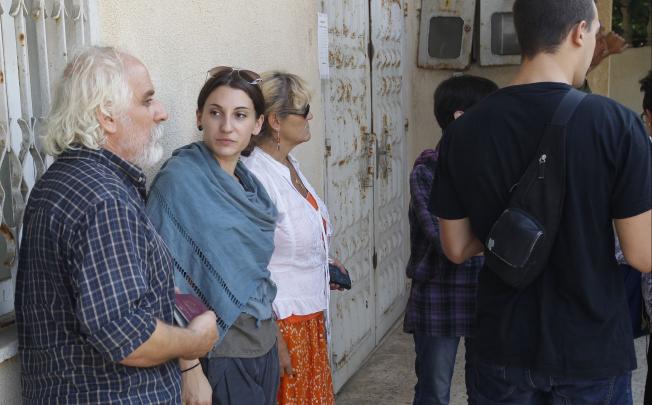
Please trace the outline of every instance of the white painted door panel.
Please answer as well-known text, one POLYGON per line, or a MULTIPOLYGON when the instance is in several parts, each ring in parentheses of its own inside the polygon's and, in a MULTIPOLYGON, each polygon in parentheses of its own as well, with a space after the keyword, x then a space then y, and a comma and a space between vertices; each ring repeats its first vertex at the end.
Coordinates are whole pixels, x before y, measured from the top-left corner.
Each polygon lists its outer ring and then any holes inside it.
POLYGON ((374 50, 371 70, 373 131, 376 135, 377 146, 374 191, 374 219, 375 249, 376 335, 378 339, 383 337, 403 312, 407 296, 407 280, 405 276, 405 265, 407 261, 407 243, 408 237, 406 221, 407 176, 405 126, 403 81, 404 15, 401 0, 371 0, 371 36, 374 50))
POLYGON ((323 85, 326 132, 326 199, 334 226, 331 255, 339 258, 348 267, 354 287, 348 292, 333 292, 330 306, 332 323, 331 355, 336 392, 360 366, 403 311, 407 287, 404 274, 407 254, 405 135, 403 106, 402 67, 404 17, 401 0, 325 0, 322 4, 329 21, 329 55, 330 77, 323 85))
POLYGON ((374 281, 371 262, 373 246, 373 187, 372 174, 367 173, 372 161, 370 145, 370 124, 371 110, 369 80, 369 66, 367 57, 368 29, 368 5, 366 1, 354 0, 328 0, 323 4, 329 20, 329 53, 330 79, 324 83, 324 100, 327 137, 327 189, 326 198, 334 228, 330 255, 340 259, 347 267, 352 277, 353 288, 347 292, 333 292, 331 302, 332 337, 331 349, 334 383, 336 391, 357 370, 375 345, 374 304, 374 281))

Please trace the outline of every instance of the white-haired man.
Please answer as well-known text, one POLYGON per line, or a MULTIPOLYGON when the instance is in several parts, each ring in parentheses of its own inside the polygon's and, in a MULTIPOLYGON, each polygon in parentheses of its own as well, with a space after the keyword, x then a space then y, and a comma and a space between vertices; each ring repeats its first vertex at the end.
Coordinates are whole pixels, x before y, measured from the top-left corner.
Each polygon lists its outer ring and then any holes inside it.
POLYGON ((145 213, 145 178, 142 168, 155 163, 162 155, 159 124, 167 119, 165 108, 154 97, 154 89, 146 67, 134 57, 111 48, 92 47, 80 53, 66 69, 57 91, 44 140, 47 151, 57 159, 33 188, 25 214, 16 290, 16 311, 22 372, 22 388, 24 403, 180 403, 180 374, 176 358, 197 358, 209 351, 217 337, 215 313, 207 312, 199 316, 184 329, 172 326, 174 301, 173 260, 145 213))

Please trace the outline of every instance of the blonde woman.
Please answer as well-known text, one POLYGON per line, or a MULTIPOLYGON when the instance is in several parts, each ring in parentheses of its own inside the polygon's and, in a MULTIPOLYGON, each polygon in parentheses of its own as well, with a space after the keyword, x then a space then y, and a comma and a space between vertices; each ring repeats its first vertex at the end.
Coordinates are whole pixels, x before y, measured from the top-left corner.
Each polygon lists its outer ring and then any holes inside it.
MULTIPOLYGON (((325 312, 328 306, 330 289, 340 287, 329 284, 328 269, 328 239, 332 231, 326 206, 303 175, 296 160, 290 153, 297 145, 310 141, 310 95, 305 82, 296 75, 279 72, 271 72, 262 75, 261 87, 265 100, 265 122, 250 156, 243 161, 247 167, 262 183, 276 206, 279 214, 274 237, 274 250, 269 266, 272 279, 279 288, 272 307, 279 327, 278 345, 281 374, 281 383, 278 396, 278 404, 334 404, 334 398, 327 351, 325 312)), ((331 260, 344 272, 344 268, 335 260, 331 260)))

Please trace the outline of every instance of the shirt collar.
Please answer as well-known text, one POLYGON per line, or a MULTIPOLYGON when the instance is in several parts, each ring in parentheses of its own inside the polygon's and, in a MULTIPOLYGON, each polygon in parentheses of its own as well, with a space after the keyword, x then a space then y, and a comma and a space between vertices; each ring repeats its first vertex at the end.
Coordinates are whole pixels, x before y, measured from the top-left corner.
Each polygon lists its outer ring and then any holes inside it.
POLYGON ((146 177, 142 169, 135 165, 123 159, 109 150, 102 148, 96 150, 87 148, 82 146, 75 146, 66 153, 64 157, 89 158, 95 160, 115 173, 132 185, 137 189, 144 199, 146 195, 146 177))
MULTIPOLYGON (((253 153, 259 154, 263 158, 271 162, 276 169, 280 171, 281 174, 289 180, 291 179, 290 171, 288 167, 284 164, 280 162, 273 157, 267 153, 261 148, 255 146, 253 153)), ((300 169, 299 162, 290 154, 288 154, 288 159, 296 169, 298 174, 300 169)))

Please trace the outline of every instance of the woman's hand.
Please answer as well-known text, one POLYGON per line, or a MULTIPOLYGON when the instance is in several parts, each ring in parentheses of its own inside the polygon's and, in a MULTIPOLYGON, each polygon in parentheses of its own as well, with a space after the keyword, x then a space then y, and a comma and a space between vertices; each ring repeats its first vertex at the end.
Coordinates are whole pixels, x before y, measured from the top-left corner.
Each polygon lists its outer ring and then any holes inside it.
POLYGON ((287 345, 282 336, 280 329, 277 333, 277 346, 278 352, 280 373, 280 377, 286 375, 290 376, 294 375, 294 371, 292 367, 291 359, 287 345))
MULTIPOLYGON (((348 272, 343 265, 338 259, 334 258, 329 258, 329 263, 334 265, 344 274, 348 274, 348 272)), ((330 285, 330 289, 333 290, 344 291, 345 289, 338 284, 336 283, 332 283, 331 281, 330 285)))
MULTIPOLYGON (((212 405, 212 390, 211 386, 203 372, 202 367, 198 366, 181 374, 182 376, 182 405, 212 405)), ((180 363, 183 370, 191 366, 200 360, 187 361, 183 360, 180 363)))

